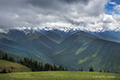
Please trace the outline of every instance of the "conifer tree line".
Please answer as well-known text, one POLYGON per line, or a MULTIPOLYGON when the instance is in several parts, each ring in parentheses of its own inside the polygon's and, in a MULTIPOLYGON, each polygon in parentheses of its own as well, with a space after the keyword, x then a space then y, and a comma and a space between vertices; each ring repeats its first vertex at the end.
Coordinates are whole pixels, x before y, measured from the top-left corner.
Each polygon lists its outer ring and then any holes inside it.
POLYGON ((13 57, 10 56, 9 58, 6 52, 5 54, 3 54, 0 58, 0 59, 9 61, 14 62, 15 62, 13 57))
POLYGON ((33 71, 68 71, 67 66, 64 70, 64 67, 60 65, 59 67, 56 66, 54 62, 54 66, 52 66, 52 65, 48 63, 44 64, 41 62, 35 61, 37 60, 32 60, 32 57, 30 60, 28 57, 24 57, 23 61, 22 59, 21 59, 17 61, 19 63, 26 66, 32 70, 33 71))
MULTIPOLYGON (((28 57, 24 57, 24 59, 21 59, 16 62, 18 63, 28 67, 30 69, 32 70, 30 71, 69 71, 67 67, 65 69, 64 67, 60 65, 58 68, 55 64, 55 62, 53 66, 51 64, 47 63, 43 64, 42 62, 39 62, 35 60, 32 60, 32 58, 29 59, 28 57)), ((15 62, 13 57, 9 56, 9 58, 6 52, 5 55, 4 53, 1 57, 0 55, 0 59, 5 60, 12 62, 15 62)), ((92 71, 93 73, 94 70, 91 64, 89 70, 90 71, 92 71)), ((2 70, 3 73, 7 73, 5 68, 4 70, 2 70)), ((79 71, 83 71, 83 66, 80 70, 79 68, 79 71)), ((104 70, 104 72, 108 72, 109 74, 109 71, 104 70)), ((101 69, 100 72, 102 72, 101 69)), ((77 71, 77 70, 76 69, 76 71, 77 71)), ((10 72, 10 71, 9 70, 9 72, 10 72)))
MULTIPOLYGON (((25 66, 26 66, 32 70, 30 71, 69 71, 66 66, 65 70, 64 67, 60 65, 58 68, 55 64, 55 62, 53 66, 52 65, 48 63, 44 64, 41 62, 35 61, 37 60, 32 60, 32 57, 30 60, 28 57, 24 57, 24 59, 21 59, 16 62, 20 64, 21 64, 25 66)), ((0 58, 0 59, 9 61, 14 62, 15 62, 13 57, 10 56, 9 58, 6 52, 5 54, 3 54, 0 58)))

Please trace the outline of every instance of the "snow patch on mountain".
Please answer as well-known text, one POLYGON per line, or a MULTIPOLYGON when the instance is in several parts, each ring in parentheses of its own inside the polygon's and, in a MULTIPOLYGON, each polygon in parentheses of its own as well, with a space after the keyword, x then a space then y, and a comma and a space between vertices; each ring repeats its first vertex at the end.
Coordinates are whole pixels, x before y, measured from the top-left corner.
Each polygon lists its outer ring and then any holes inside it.
POLYGON ((36 31, 40 31, 38 32, 44 33, 44 31, 49 31, 57 29, 58 30, 68 33, 70 31, 78 31, 82 29, 75 27, 77 28, 67 27, 36 27, 32 28, 20 27, 22 28, 17 28, 15 29, 20 30, 24 32, 26 33, 24 34, 32 33, 30 32, 34 33, 36 31))

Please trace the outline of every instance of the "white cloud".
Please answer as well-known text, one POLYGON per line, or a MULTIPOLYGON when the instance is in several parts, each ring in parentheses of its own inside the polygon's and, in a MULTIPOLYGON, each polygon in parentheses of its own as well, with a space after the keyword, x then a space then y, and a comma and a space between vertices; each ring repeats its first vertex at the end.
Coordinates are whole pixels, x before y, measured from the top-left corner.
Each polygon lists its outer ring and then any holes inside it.
POLYGON ((120 27, 119 29, 120 25, 120 17, 119 19, 120 15, 115 15, 101 14, 100 16, 96 17, 83 17, 82 19, 82 17, 77 20, 74 20, 75 23, 75 21, 79 23, 82 22, 81 21, 87 25, 85 27, 83 23, 83 25, 79 25, 76 27, 78 27, 83 30, 86 30, 94 32, 100 31, 104 31, 107 30, 107 31, 111 30, 115 30, 120 31, 120 27), (79 20, 80 22, 78 22, 79 20))
POLYGON ((120 5, 116 5, 114 8, 114 9, 116 12, 120 13, 120 5))
MULTIPOLYGON (((4 30, 2 29, 20 28, 24 29, 28 28, 32 28, 35 27, 36 29, 42 27, 47 27, 45 26, 52 27, 62 27, 79 28, 82 30, 96 31, 113 30, 120 30, 120 15, 115 14, 111 15, 104 14, 105 10, 104 8, 108 1, 109 0, 85 0, 77 1, 61 0, 63 1, 57 0, 52 0, 52 3, 49 3, 49 0, 35 0, 38 2, 34 3, 32 0, 24 0, 17 2, 18 1, 12 0, 13 1, 15 1, 14 4, 12 2, 8 5, 4 0, 1 0, 0 2, 3 1, 3 3, 0 7, 3 7, 1 8, 0 9, 0 31, 4 30), (33 2, 30 2, 28 1, 32 1, 33 2), (18 5, 13 5, 16 4, 18 5), (47 4, 45 5, 43 4, 47 4), (42 3, 39 3, 40 2, 42 3), (19 4, 18 3, 21 3, 19 4)), ((119 10, 120 12, 120 6, 118 5, 116 5, 114 9, 119 10)), ((115 4, 116 3, 110 2, 108 3, 113 4, 115 4)))
POLYGON ((117 5, 116 2, 110 2, 109 0, 109 4, 116 5, 117 5))
POLYGON ((107 3, 107 0, 91 0, 88 5, 84 7, 85 13, 87 13, 91 15, 94 15, 95 16, 100 14, 104 12, 104 8, 106 3, 107 3))

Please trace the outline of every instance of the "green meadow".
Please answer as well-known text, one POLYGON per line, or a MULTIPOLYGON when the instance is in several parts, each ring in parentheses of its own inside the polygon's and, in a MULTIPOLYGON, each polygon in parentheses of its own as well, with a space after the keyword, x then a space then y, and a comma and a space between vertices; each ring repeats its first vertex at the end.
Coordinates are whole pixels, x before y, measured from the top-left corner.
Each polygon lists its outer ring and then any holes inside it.
MULTIPOLYGON (((3 60, 0 60, 0 71, 1 71, 5 68, 8 73, 8 69, 9 70, 12 72, 30 72, 31 70, 27 67, 17 63, 3 60)), ((1 74, 0 73, 0 75, 1 75, 1 74)), ((0 80, 1 80, 1 79, 0 78, 0 80)))
POLYGON ((73 71, 43 71, 41 72, 24 72, 14 73, 0 74, 0 80, 120 80, 120 74, 111 73, 97 72, 87 72, 73 71))

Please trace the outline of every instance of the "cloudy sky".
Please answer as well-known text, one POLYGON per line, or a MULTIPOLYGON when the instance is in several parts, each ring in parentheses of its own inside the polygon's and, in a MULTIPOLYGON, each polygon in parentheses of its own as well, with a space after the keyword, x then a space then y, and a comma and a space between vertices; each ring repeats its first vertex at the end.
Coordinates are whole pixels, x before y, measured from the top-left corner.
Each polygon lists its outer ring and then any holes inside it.
POLYGON ((120 0, 0 0, 0 32, 2 32, 5 30, 16 28, 30 28, 53 27, 63 27, 78 28, 82 30, 93 31, 106 31, 110 30, 115 31, 120 31, 120 0))

